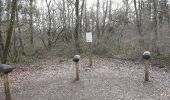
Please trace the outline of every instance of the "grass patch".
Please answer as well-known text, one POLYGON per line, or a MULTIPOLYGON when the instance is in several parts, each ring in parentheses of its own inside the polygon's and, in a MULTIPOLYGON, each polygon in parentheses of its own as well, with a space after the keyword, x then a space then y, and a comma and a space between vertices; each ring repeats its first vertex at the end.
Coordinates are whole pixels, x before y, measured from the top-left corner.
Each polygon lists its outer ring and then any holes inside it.
POLYGON ((154 63, 155 64, 160 65, 164 64, 168 64, 169 66, 170 62, 170 54, 166 54, 160 53, 156 55, 153 55, 153 59, 152 59, 154 63))

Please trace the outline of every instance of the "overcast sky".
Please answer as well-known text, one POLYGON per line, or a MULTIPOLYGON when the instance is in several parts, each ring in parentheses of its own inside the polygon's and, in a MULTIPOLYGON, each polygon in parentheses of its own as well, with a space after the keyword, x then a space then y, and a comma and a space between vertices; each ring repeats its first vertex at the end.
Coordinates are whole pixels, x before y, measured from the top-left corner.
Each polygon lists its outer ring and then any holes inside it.
MULTIPOLYGON (((87 0, 88 5, 89 4, 93 4, 97 2, 97 0, 87 0)), ((115 4, 119 4, 123 1, 121 0, 113 0, 111 1, 115 4)), ((105 0, 100 0, 100 2, 107 1, 105 0)))
MULTIPOLYGON (((112 0, 113 6, 115 8, 120 7, 122 4, 122 0, 112 0)), ((43 7, 42 6, 44 7, 45 6, 46 8, 45 1, 46 0, 36 0, 39 2, 37 2, 39 7, 43 7), (43 5, 41 1, 44 1, 44 3, 43 5)), ((96 4, 97 0, 87 0, 87 6, 92 6, 90 5, 96 4)), ((102 1, 106 2, 106 0, 100 0, 100 2, 104 2, 102 1)))

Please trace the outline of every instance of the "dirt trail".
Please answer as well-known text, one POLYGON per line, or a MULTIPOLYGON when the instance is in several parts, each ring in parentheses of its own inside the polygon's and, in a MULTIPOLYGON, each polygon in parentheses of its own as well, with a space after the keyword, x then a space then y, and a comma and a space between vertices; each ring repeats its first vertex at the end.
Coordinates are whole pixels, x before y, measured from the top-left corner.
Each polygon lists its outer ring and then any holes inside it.
MULTIPOLYGON (((159 70, 155 68, 151 68, 150 75, 150 82, 143 82, 143 65, 139 63, 135 63, 130 61, 125 61, 113 59, 95 59, 92 68, 87 67, 88 61, 87 59, 81 59, 81 65, 80 80, 75 82, 75 66, 71 59, 63 62, 59 62, 59 59, 54 59, 52 60, 44 60, 39 63, 31 65, 23 69, 17 69, 10 75, 12 79, 12 86, 11 91, 13 100, 170 100, 170 73, 164 72, 164 70, 159 70), (32 68, 37 68, 33 70, 32 68)), ((4 100, 3 86, 3 82, 0 80, 0 100, 4 100)))

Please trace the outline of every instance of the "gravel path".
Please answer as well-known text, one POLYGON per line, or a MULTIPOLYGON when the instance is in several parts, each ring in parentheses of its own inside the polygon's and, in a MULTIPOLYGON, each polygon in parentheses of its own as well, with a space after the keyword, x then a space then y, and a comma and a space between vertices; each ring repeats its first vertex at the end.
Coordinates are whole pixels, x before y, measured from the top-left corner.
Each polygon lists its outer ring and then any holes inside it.
MULTIPOLYGON (((170 73, 165 72, 164 69, 150 68, 150 82, 144 82, 143 73, 143 65, 139 63, 135 62, 127 61, 112 59, 95 59, 92 68, 87 67, 88 63, 88 59, 82 59, 80 63, 81 70, 80 75, 80 80, 75 82, 75 65, 71 60, 67 60, 63 62, 58 59, 54 59, 52 60, 43 60, 39 63, 31 65, 27 67, 14 70, 14 72, 10 75, 12 83, 11 90, 12 96, 12 100, 170 100, 170 73)), ((4 100, 3 85, 3 81, 0 81, 0 100, 4 100)))

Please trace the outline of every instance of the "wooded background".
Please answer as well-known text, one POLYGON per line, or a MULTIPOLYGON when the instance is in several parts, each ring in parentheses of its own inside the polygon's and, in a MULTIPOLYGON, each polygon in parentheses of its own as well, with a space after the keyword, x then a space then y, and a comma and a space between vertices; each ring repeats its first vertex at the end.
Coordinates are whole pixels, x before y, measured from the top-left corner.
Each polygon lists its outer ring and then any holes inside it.
POLYGON ((3 60, 6 59, 10 62, 15 62, 15 63, 24 61, 33 60, 39 58, 43 58, 49 55, 71 57, 72 55, 80 53, 84 56, 87 56, 89 49, 89 44, 85 40, 85 33, 90 31, 93 32, 93 36, 92 51, 93 56, 108 57, 114 57, 128 59, 141 59, 141 56, 144 51, 147 50, 151 51, 153 59, 160 63, 167 63, 170 59, 170 0, 120 0, 121 4, 117 4, 115 0, 95 0, 93 5, 88 4, 88 0, 0 0, 0 58, 2 63, 7 62, 3 60))

